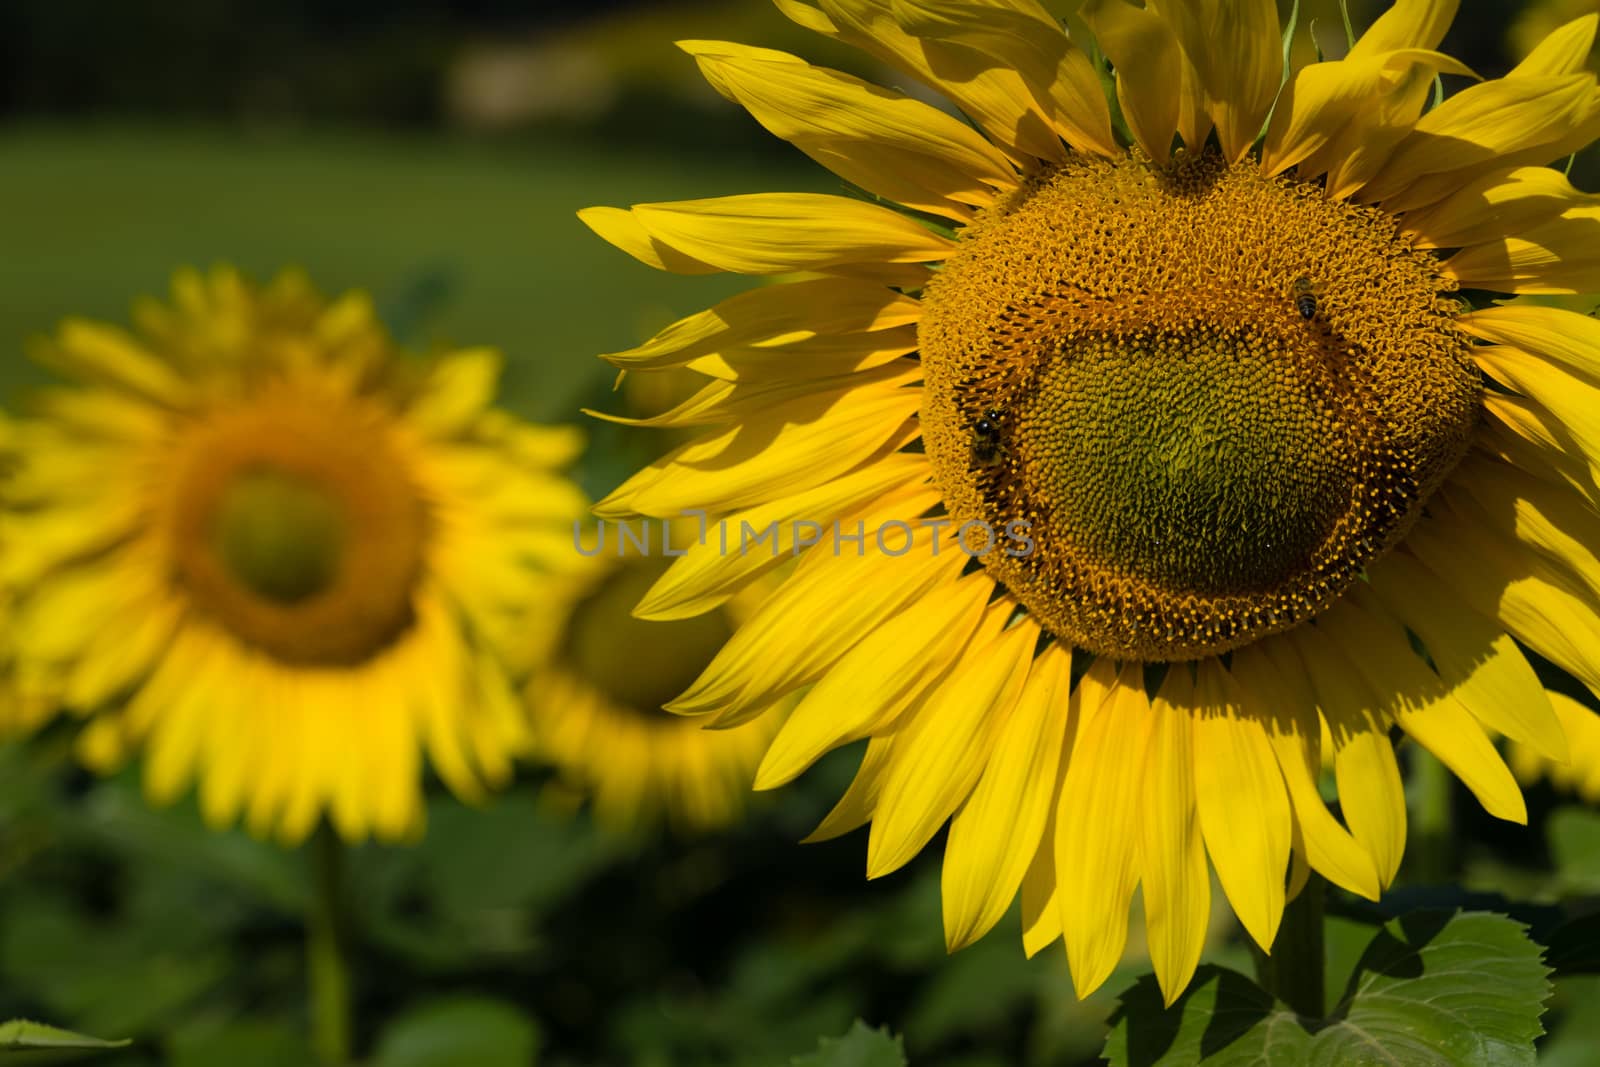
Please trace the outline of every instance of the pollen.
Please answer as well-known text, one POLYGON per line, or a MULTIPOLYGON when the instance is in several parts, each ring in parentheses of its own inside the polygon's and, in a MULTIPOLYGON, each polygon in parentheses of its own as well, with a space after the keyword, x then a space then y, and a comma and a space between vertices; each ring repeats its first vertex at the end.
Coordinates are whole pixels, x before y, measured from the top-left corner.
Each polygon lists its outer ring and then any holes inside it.
POLYGON ((1023 557, 991 552, 983 563, 1052 633, 1080 648, 1130 661, 1183 660, 1223 652, 1298 625, 1333 603, 1372 560, 1398 542, 1468 446, 1482 389, 1436 260, 1399 237, 1394 219, 1377 209, 1332 200, 1318 187, 1192 154, 1160 169, 1141 159, 1077 160, 1046 170, 976 221, 925 294, 920 351, 926 377, 924 439, 953 518, 992 525, 1027 522, 1034 548, 1023 557))

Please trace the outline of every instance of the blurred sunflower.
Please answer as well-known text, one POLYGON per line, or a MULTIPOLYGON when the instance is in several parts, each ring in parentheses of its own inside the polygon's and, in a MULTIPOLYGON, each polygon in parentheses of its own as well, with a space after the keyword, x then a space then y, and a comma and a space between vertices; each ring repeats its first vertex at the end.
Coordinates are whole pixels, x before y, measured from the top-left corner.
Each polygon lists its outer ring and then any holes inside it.
POLYGON ((488 349, 461 350, 424 362, 404 359, 360 293, 326 303, 299 273, 285 272, 265 288, 220 269, 177 274, 170 306, 149 300, 136 308, 136 332, 72 319, 35 355, 77 384, 41 391, 33 415, 13 426, 14 468, 0 489, 0 577, 11 594, 15 665, 74 712, 93 717, 79 738, 84 759, 105 770, 142 747, 146 791, 155 802, 170 802, 197 778, 201 811, 213 826, 243 819, 254 832, 298 841, 326 814, 341 836, 396 838, 421 830, 421 751, 454 792, 471 800, 506 779, 529 734, 503 657, 548 580, 544 567, 570 555, 570 528, 586 501, 557 471, 581 446, 576 431, 529 426, 492 407, 500 357, 488 349))
MULTIPOLYGON (((1523 797, 1489 730, 1563 761, 1567 739, 1519 641, 1600 691, 1600 322, 1555 309, 1472 307, 1454 291, 1568 292, 1600 289, 1600 204, 1548 167, 1600 134, 1600 88, 1584 69, 1596 18, 1560 27, 1511 72, 1429 105, 1438 73, 1471 74, 1436 48, 1457 10, 1453 0, 1401 0, 1339 59, 1287 72, 1273 0, 1091 0, 1079 13, 1116 72, 1105 76, 1035 0, 777 0, 786 15, 939 90, 973 121, 773 50, 702 41, 683 43, 718 91, 875 200, 810 194, 747 195, 581 212, 591 229, 636 258, 667 271, 810 275, 735 297, 609 359, 628 370, 688 366, 710 384, 662 421, 715 423, 715 430, 633 476, 598 506, 603 516, 705 509, 728 525, 840 521, 671 708, 727 724, 809 686, 757 773, 760 789, 791 780, 831 747, 870 738, 856 781, 816 836, 870 824, 868 876, 901 867, 950 820, 943 870, 946 941, 955 949, 984 934, 1020 892, 1029 952, 1062 937, 1079 994, 1100 986, 1123 953, 1134 890, 1139 887, 1155 972, 1169 1000, 1189 982, 1204 939, 1212 867, 1243 928, 1265 949, 1309 868, 1367 898, 1393 879, 1405 845, 1406 812, 1391 731, 1395 726, 1440 758, 1497 817, 1525 820, 1523 797), (917 527, 909 536, 855 519, 889 501, 917 527), (1344 822, 1318 795, 1327 736, 1344 822)), ((674 564, 640 608, 648 616, 690 614, 730 597, 752 571, 749 556, 709 546, 674 564)))
POLYGON ((662 706, 696 678, 765 592, 758 582, 718 609, 687 619, 645 622, 630 612, 672 561, 662 550, 692 544, 693 528, 658 526, 628 532, 602 525, 584 535, 584 565, 549 596, 534 633, 536 664, 523 690, 533 723, 533 756, 557 769, 563 786, 591 799, 597 820, 613 829, 626 830, 663 822, 693 833, 729 825, 743 810, 756 768, 782 719, 781 712, 761 716, 725 730, 705 730, 700 722, 668 713, 662 706), (665 537, 667 542, 646 547, 623 537, 665 537))

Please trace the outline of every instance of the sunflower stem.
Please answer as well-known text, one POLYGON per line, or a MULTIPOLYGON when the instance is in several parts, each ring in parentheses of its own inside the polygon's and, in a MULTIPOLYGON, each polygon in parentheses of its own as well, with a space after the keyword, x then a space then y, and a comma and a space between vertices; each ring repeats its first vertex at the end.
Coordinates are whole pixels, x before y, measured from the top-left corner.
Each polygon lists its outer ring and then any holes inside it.
POLYGON ((344 848, 334 829, 324 824, 316 833, 310 846, 310 862, 314 882, 307 932, 307 966, 312 1045, 321 1062, 330 1067, 349 1063, 351 1047, 351 989, 344 890, 344 848))
POLYGON ((1258 983, 1301 1016, 1311 1019, 1322 1019, 1326 1016, 1324 927, 1325 880, 1313 870, 1298 896, 1287 904, 1270 955, 1255 949, 1258 983))

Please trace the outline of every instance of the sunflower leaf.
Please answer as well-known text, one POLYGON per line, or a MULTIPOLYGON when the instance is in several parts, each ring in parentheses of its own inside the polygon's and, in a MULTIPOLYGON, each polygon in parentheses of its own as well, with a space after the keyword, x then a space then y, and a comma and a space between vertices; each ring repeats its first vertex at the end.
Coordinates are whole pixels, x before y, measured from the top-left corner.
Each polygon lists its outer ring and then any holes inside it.
POLYGON ((890 1035, 887 1031, 871 1028, 858 1019, 842 1038, 822 1038, 816 1052, 793 1058, 790 1067, 906 1067, 906 1060, 901 1039, 890 1035))
POLYGON ((76 1033, 44 1024, 20 1019, 0 1023, 0 1054, 46 1050, 98 1050, 122 1048, 130 1044, 129 1040, 105 1040, 76 1033))
POLYGON ((1104 1054, 1113 1067, 1149 1067, 1194 1063, 1288 1067, 1310 1062, 1394 1064, 1447 1063, 1464 1067, 1535 1064, 1534 1041, 1543 1031, 1539 1020, 1551 988, 1538 946, 1527 937, 1523 925, 1488 912, 1415 912, 1384 925, 1363 951, 1339 1004, 1325 1020, 1301 1017, 1242 975, 1222 968, 1205 966, 1173 1008, 1165 1011, 1155 979, 1148 975, 1123 995, 1104 1054))

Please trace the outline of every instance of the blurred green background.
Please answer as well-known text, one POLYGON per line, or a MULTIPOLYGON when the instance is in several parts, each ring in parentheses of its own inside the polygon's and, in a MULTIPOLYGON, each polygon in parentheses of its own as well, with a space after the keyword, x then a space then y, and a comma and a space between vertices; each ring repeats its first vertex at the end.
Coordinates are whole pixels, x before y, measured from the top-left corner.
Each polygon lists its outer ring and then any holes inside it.
MULTIPOLYGON (((71 313, 121 321, 136 294, 164 293, 174 266, 231 261, 259 277, 298 263, 327 291, 367 287, 408 342, 494 343, 507 353, 505 405, 540 421, 576 420, 579 404, 605 404, 610 378, 593 355, 632 346, 669 321, 741 287, 737 280, 675 278, 647 270, 588 234, 573 214, 583 206, 769 190, 835 190, 839 184, 705 88, 673 39, 719 36, 779 47, 878 78, 886 73, 795 28, 766 4, 398 0, 115 3, 110 0, 6 0, 0 15, 0 397, 11 407, 42 377, 22 360, 23 341, 71 313)), ((860 1017, 901 1034, 913 1064, 1053 1067, 1094 1061, 1116 993, 1144 968, 1135 958, 1087 1005, 1074 1001, 1059 948, 1025 962, 1015 914, 981 944, 947 959, 940 934, 937 846, 897 875, 867 885, 861 836, 823 845, 796 845, 838 796, 855 763, 841 752, 723 836, 610 838, 542 795, 537 772, 481 813, 439 796, 421 846, 354 853, 358 1046, 379 1067, 787 1064, 860 1017)), ((301 922, 308 894, 304 858, 235 834, 206 834, 190 807, 148 811, 132 778, 100 782, 73 768, 65 732, 0 751, 0 1017, 26 1015, 137 1043, 99 1063, 247 1067, 305 1064, 301 922)), ((1447 856, 1444 882, 1505 885, 1544 899, 1600 891, 1600 821, 1537 789, 1530 829, 1491 826, 1458 795, 1462 844, 1447 856)), ((1445 48, 1488 76, 1503 71, 1538 33, 1596 4, 1468 0, 1445 48)), ((1548 1062, 1583 1064, 1600 1019, 1566 1019, 1558 1002, 1548 1062)), ((1370 931, 1356 917, 1335 922, 1330 987, 1343 986, 1342 921, 1358 947, 1370 931)), ((1304 6, 1326 41, 1343 37, 1332 0, 1304 6)), ((1233 933, 1212 955, 1249 970, 1233 933)), ((619 470, 599 456, 588 472, 596 492, 619 470)), ((1559 997, 1578 1005, 1600 989, 1567 983, 1559 997)), ((1351 3, 1359 26, 1379 5, 1351 3)))

